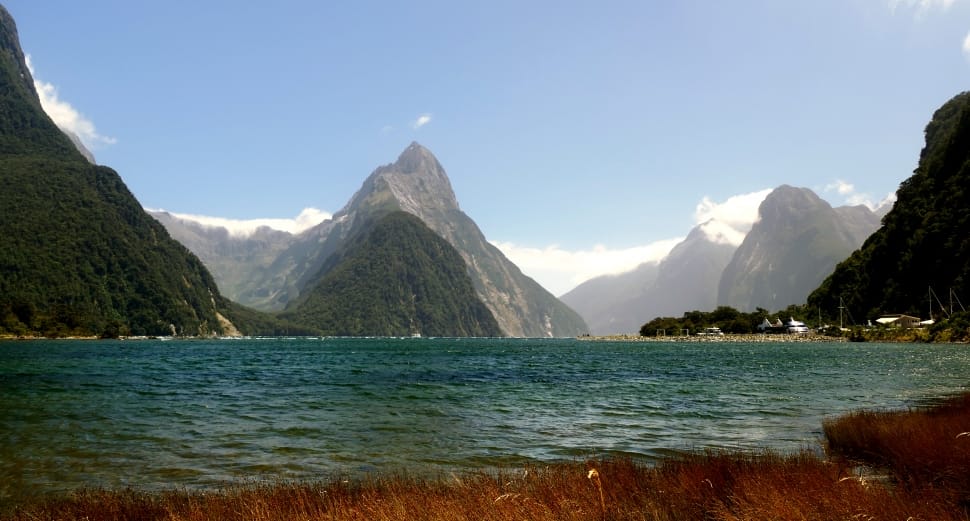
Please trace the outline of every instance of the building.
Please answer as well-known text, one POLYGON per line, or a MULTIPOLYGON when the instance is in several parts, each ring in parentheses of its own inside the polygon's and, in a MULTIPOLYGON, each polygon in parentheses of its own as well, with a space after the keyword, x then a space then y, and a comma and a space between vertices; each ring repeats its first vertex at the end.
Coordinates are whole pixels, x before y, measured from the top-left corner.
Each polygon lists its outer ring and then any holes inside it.
POLYGON ((882 326, 901 328, 913 328, 920 327, 920 318, 902 314, 889 314, 887 315, 883 315, 875 321, 882 326))

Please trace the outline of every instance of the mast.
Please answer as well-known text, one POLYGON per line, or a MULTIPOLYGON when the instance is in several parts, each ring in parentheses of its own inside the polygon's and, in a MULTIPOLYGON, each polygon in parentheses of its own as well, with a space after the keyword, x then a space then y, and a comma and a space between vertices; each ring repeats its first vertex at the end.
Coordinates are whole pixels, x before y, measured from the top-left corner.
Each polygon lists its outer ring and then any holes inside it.
POLYGON ((843 316, 844 302, 842 298, 843 297, 840 297, 839 316, 840 332, 843 328, 843 316))

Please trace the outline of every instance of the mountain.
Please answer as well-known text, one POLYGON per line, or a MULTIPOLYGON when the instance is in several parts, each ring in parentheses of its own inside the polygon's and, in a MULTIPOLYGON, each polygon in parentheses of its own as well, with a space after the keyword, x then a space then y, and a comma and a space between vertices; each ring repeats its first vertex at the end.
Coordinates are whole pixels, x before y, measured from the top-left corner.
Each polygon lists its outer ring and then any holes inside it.
POLYGON ((733 245, 712 239, 706 231, 707 222, 696 227, 659 262, 648 262, 627 273, 598 277, 584 283, 560 298, 578 311, 590 327, 590 333, 598 335, 623 333, 632 334, 638 332, 643 323, 657 316, 678 316, 686 311, 711 309, 715 306, 717 284, 723 269, 729 261, 735 249, 733 245))
POLYGON ((958 297, 970 295, 970 174, 970 91, 954 97, 937 110, 925 130, 925 144, 913 175, 901 183, 894 206, 883 218, 883 225, 829 275, 808 298, 808 304, 831 316, 836 315, 841 302, 857 320, 874 319, 885 313, 904 313, 919 317, 925 316, 928 309, 927 296, 929 286, 942 295, 952 289, 958 297))
POLYGON ((419 218, 401 211, 395 211, 384 216, 371 225, 362 226, 360 233, 349 240, 345 248, 328 258, 321 270, 324 274, 312 287, 308 288, 294 305, 281 315, 285 318, 320 329, 324 334, 343 336, 407 336, 415 334, 430 336, 501 336, 502 332, 492 314, 477 296, 463 258, 450 244, 426 226, 419 218))
POLYGON ((80 335, 157 334, 236 334, 235 316, 258 317, 233 305, 220 295, 210 274, 199 260, 169 236, 163 226, 146 214, 114 170, 89 163, 42 109, 22 52, 13 17, 0 5, 0 186, 0 316, 0 334, 80 335))
POLYGON ((708 232, 708 228, 713 222, 709 221, 695 227, 681 243, 674 247, 661 263, 657 279, 652 289, 654 304, 641 319, 635 331, 646 321, 659 316, 679 316, 686 311, 715 309, 716 303, 716 289, 722 274, 737 249, 737 245, 726 242, 721 238, 708 232))
POLYGON ((593 335, 604 335, 636 332, 645 319, 641 314, 645 311, 629 304, 648 294, 656 280, 658 274, 659 262, 652 261, 642 263, 633 270, 619 274, 604 275, 585 281, 572 290, 561 296, 561 300, 579 313, 589 327, 589 333, 593 335))
POLYGON ((526 276, 494 246, 490 244, 473 220, 461 211, 445 171, 430 151, 417 143, 412 143, 400 155, 395 163, 379 167, 365 181, 360 189, 333 219, 338 223, 328 240, 336 233, 341 237, 360 219, 394 210, 401 210, 419 217, 428 227, 454 246, 464 259, 476 291, 507 335, 521 337, 574 336, 586 332, 586 325, 577 313, 557 299, 532 279, 526 276))
POLYGON ((809 293, 833 270, 836 264, 847 258, 879 225, 879 217, 864 206, 834 209, 809 189, 783 185, 771 192, 759 207, 759 217, 725 268, 719 283, 717 302, 744 311, 752 311, 758 307, 773 310, 804 302, 809 293))
POLYGON ((269 241, 255 245, 247 240, 226 241, 225 231, 212 243, 214 230, 201 235, 199 230, 165 217, 158 216, 174 235, 186 238, 186 244, 204 259, 233 297, 243 304, 266 310, 286 310, 290 313, 303 293, 314 287, 333 265, 327 261, 331 256, 340 255, 350 239, 387 214, 400 210, 416 216, 428 227, 456 249, 464 261, 476 293, 492 314, 506 335, 523 337, 573 336, 587 332, 586 326, 581 317, 522 272, 488 241, 472 219, 462 212, 445 171, 429 150, 413 142, 401 153, 396 162, 376 168, 342 209, 329 219, 285 241, 269 241), (245 252, 238 255, 227 254, 229 250, 245 252))
POLYGON ((165 211, 149 211, 148 213, 162 224, 173 238, 177 240, 199 257, 210 271, 223 294, 231 300, 251 305, 260 298, 269 297, 268 289, 251 296, 246 294, 248 281, 258 280, 266 278, 269 267, 284 250, 292 244, 295 238, 292 234, 262 226, 249 235, 233 235, 225 227, 207 225, 191 220, 177 217, 165 211))

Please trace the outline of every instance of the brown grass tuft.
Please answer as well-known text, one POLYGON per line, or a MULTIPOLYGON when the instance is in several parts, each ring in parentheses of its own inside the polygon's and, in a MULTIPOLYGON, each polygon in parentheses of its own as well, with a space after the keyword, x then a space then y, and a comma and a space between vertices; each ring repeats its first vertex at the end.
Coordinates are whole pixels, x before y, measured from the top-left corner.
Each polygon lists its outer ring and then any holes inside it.
POLYGON ((970 393, 949 398, 934 406, 900 411, 861 411, 828 421, 823 424, 829 454, 833 457, 885 468, 895 482, 902 486, 915 489, 926 488, 945 490, 954 495, 955 500, 970 502, 970 437, 966 434, 970 426, 970 393))

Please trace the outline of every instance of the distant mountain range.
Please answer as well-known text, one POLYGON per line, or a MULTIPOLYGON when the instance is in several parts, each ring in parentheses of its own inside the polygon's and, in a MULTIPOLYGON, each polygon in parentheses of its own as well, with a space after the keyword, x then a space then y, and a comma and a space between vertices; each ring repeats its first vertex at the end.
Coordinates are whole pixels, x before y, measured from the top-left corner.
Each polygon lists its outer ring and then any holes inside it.
POLYGON ((530 337, 573 336, 586 332, 587 328, 581 317, 522 272, 487 240, 472 219, 462 212, 445 171, 430 151, 417 143, 411 143, 394 163, 377 168, 366 180, 345 206, 330 219, 296 236, 264 229, 251 237, 234 238, 224 229, 207 227, 163 213, 154 214, 170 232, 206 262, 230 297, 244 304, 263 310, 285 310, 284 316, 301 316, 295 309, 305 300, 301 298, 319 284, 333 268, 331 257, 344 255, 351 240, 390 212, 401 211, 413 215, 454 248, 463 259, 476 294, 491 313, 505 335, 530 337))
POLYGON ((739 247, 728 243, 714 233, 707 232, 712 222, 699 225, 659 263, 645 264, 626 274, 599 277, 586 282, 560 298, 584 316, 592 334, 636 333, 643 323, 660 316, 677 316, 691 310, 712 310, 718 305, 730 306, 743 311, 752 311, 760 307, 771 311, 804 302, 809 293, 843 260, 879 227, 880 215, 863 206, 833 208, 808 189, 781 186, 770 193, 759 207, 759 217, 739 247))

